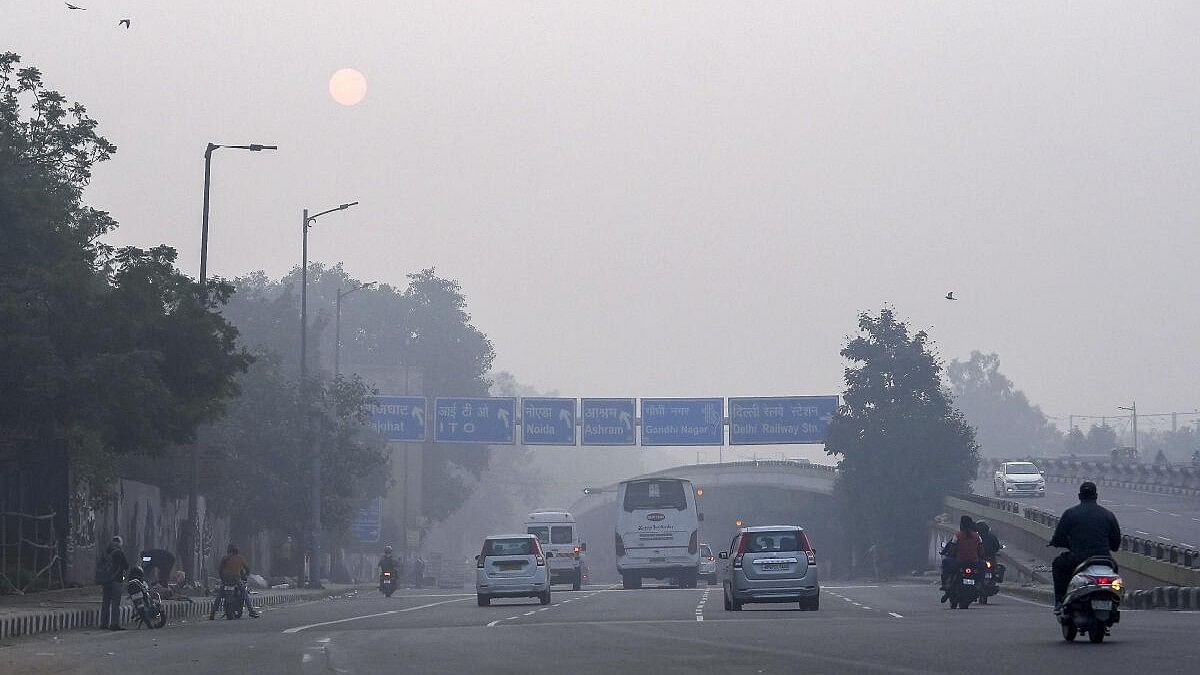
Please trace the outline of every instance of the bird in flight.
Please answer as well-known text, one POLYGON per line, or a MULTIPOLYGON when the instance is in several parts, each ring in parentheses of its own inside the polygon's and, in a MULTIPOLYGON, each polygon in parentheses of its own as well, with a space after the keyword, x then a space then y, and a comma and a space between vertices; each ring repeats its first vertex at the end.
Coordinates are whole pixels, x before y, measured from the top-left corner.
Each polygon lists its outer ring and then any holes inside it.
POLYGON ((68 2, 69 3, 65 3, 66 7, 70 10, 86 10, 86 8, 74 5, 68 2))
POLYGON ((953 301, 958 299, 954 297, 954 293, 953 291, 946 293, 945 299, 953 301))
POLYGON ((120 20, 118 24, 119 26, 123 25, 127 29, 129 29, 131 25, 131 19, 126 18, 120 20))

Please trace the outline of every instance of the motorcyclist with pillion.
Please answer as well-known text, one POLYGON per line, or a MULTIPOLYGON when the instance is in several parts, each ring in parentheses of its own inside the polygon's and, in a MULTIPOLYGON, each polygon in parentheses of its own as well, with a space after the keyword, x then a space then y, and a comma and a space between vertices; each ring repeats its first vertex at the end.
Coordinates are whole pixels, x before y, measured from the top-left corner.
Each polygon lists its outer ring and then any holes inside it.
POLYGON ((1081 503, 1066 510, 1060 519, 1048 546, 1069 549, 1053 559, 1052 568, 1055 604, 1054 613, 1061 613, 1063 599, 1076 568, 1089 557, 1111 557, 1111 551, 1118 551, 1121 543, 1120 527, 1114 513, 1097 504, 1098 492, 1095 483, 1087 481, 1080 485, 1078 496, 1081 503))
POLYGON ((952 540, 947 542, 942 552, 943 557, 941 577, 942 603, 946 602, 949 597, 949 586, 954 575, 963 563, 978 564, 982 551, 982 542, 979 535, 976 531, 974 522, 968 515, 962 515, 960 519, 960 527, 952 540))

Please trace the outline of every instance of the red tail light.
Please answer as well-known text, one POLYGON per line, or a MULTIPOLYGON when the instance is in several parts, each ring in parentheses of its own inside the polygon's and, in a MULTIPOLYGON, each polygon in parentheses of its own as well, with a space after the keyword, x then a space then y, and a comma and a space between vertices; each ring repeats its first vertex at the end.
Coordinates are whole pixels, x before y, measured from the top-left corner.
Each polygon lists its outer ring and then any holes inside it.
POLYGON ((1095 580, 1097 584, 1102 585, 1110 585, 1112 580, 1108 577, 1097 577, 1095 580))
POLYGON ((974 571, 972 568, 968 567, 963 569, 964 573, 965 574, 969 575, 973 573, 974 571))
POLYGON ((477 563, 477 569, 484 569, 484 562, 486 557, 487 547, 486 542, 479 556, 476 557, 477 563))
POLYGON ((739 538, 738 549, 733 559, 732 567, 739 569, 742 567, 743 556, 745 555, 747 547, 747 541, 744 535, 739 538))
POLYGON ((803 551, 804 551, 809 565, 815 565, 815 553, 805 533, 802 530, 799 534, 799 542, 803 551))
POLYGON ((624 556, 626 552, 622 539, 619 533, 615 533, 615 543, 616 555, 620 557, 624 556))
POLYGON ((691 534, 688 545, 688 553, 693 554, 697 553, 698 549, 698 531, 693 531, 691 534))

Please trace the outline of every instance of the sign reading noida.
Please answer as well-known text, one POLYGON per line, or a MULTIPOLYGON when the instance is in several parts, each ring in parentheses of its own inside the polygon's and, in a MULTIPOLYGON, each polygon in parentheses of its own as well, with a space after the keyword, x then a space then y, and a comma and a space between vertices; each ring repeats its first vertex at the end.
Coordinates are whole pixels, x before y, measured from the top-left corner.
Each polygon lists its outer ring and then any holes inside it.
POLYGON ((745 397, 729 399, 730 445, 800 444, 825 442, 828 424, 839 406, 838 396, 794 396, 790 397, 745 397))
POLYGON ((571 446, 576 445, 575 421, 576 403, 574 398, 522 398, 522 442, 527 445, 548 445, 571 446))
POLYGON ((441 442, 496 444, 515 444, 516 398, 482 398, 435 398, 435 414, 434 441, 441 442))
POLYGON ((722 445, 724 441, 724 398, 699 398, 695 399, 673 398, 642 398, 641 403, 642 429, 642 446, 695 445, 722 445))
POLYGON ((581 402, 581 415, 582 427, 581 434, 582 446, 636 446, 636 407, 634 398, 583 398, 581 402))
POLYGON ((402 396, 381 395, 372 397, 367 405, 370 418, 369 426, 377 431, 388 441, 414 441, 418 442, 426 440, 426 399, 418 396, 402 396))

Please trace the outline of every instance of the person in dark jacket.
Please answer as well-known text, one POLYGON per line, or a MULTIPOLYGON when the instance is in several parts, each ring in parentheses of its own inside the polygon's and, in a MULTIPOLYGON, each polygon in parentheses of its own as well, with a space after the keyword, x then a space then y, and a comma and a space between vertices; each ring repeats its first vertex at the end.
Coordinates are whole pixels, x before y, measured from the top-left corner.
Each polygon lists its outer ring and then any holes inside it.
POLYGON ((1110 557, 1112 551, 1118 551, 1121 543, 1121 534, 1118 522, 1113 513, 1097 503, 1098 493, 1095 483, 1087 481, 1080 485, 1079 494, 1080 504, 1066 510, 1060 519, 1048 546, 1069 549, 1055 558, 1052 565, 1055 604, 1054 611, 1060 613, 1063 598, 1076 568, 1088 558, 1096 556, 1110 557))
MULTIPOLYGON (((941 590, 947 591, 950 580, 963 563, 978 563, 982 552, 982 544, 974 522, 969 516, 963 514, 960 518, 960 528, 951 541, 947 543, 942 552, 943 558, 942 565, 941 590)), ((940 601, 945 602, 950 595, 946 592, 940 601)))
POLYGON ((108 556, 110 574, 108 578, 102 581, 102 605, 99 625, 100 629, 117 630, 124 630, 120 621, 120 605, 123 592, 123 581, 125 573, 130 567, 127 558, 122 549, 123 539, 119 536, 114 536, 103 555, 108 556))
POLYGON ((983 559, 995 562, 998 553, 1002 546, 995 534, 990 532, 990 527, 986 522, 980 521, 976 523, 976 529, 982 541, 982 555, 983 559))

